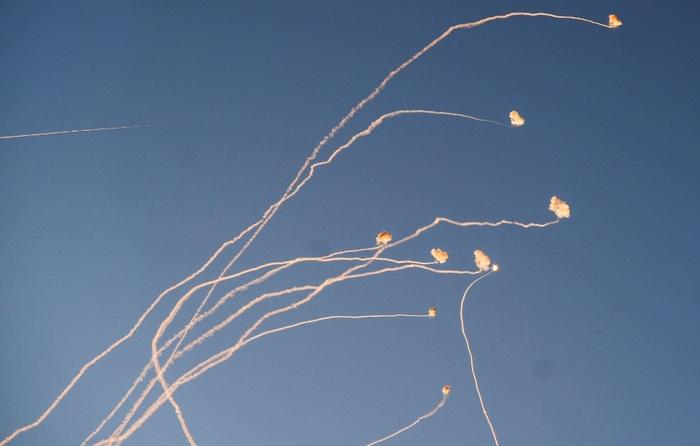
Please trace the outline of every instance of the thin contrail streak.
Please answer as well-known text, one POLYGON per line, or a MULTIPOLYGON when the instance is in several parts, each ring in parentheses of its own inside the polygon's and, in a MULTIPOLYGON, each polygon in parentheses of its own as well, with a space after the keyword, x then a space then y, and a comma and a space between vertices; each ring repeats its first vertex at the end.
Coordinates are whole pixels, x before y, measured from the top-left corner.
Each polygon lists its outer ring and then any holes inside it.
POLYGON ((422 415, 408 425, 378 440, 371 442, 366 446, 373 446, 395 437, 419 424, 422 421, 435 415, 445 404, 449 395, 443 394, 442 398, 438 404, 434 408, 428 412, 422 415))
POLYGON ((469 339, 466 332, 464 317, 464 306, 468 293, 472 286, 482 279, 493 273, 493 271, 489 271, 489 272, 473 281, 464 291, 460 304, 460 314, 461 332, 466 345, 469 357, 471 373, 482 411, 491 433, 494 442, 496 446, 499 446, 499 443, 496 432, 485 405, 478 381, 475 366, 474 357, 469 339))
POLYGON ((122 126, 108 127, 84 129, 78 129, 55 131, 13 135, 0 136, 0 140, 18 139, 23 138, 57 135, 77 133, 94 132, 141 128, 160 127, 167 126, 170 124, 146 124, 144 125, 138 125, 122 126))
POLYGON ((256 335, 252 336, 243 343, 244 346, 255 340, 268 335, 285 331, 299 327, 325 321, 334 320, 352 320, 375 319, 409 318, 430 318, 429 314, 417 314, 398 313, 394 314, 382 314, 360 315, 334 315, 316 318, 316 319, 307 320, 264 331, 256 335))

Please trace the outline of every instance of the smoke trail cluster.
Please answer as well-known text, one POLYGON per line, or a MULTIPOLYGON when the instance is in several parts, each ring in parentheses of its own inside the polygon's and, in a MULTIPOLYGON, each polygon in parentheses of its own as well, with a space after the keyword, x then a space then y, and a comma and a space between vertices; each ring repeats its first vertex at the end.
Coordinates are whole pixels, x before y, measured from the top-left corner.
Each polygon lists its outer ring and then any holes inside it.
MULTIPOLYGON (((389 321, 397 319, 434 320, 438 314, 437 308, 431 307, 421 313, 401 312, 386 314, 330 315, 263 329, 263 324, 274 323, 278 316, 302 308, 338 284, 409 270, 444 276, 470 277, 459 306, 461 332, 469 358, 469 369, 482 411, 496 446, 499 442, 477 378, 474 356, 464 321, 465 303, 470 290, 477 282, 499 270, 486 253, 479 249, 474 251, 475 270, 444 267, 450 257, 445 249, 434 248, 421 259, 398 259, 387 254, 393 249, 425 235, 442 223, 460 228, 513 226, 525 229, 548 227, 570 217, 570 205, 553 195, 548 206, 558 219, 541 223, 524 223, 508 220, 490 221, 462 221, 440 216, 398 239, 387 229, 377 233, 374 246, 347 249, 322 256, 274 260, 247 269, 235 270, 236 263, 282 206, 304 188, 318 169, 329 166, 346 150, 375 131, 389 119, 405 115, 420 115, 455 118, 508 127, 522 127, 526 120, 515 109, 508 114, 510 124, 460 113, 417 109, 398 110, 381 115, 365 128, 334 148, 324 160, 318 160, 321 151, 355 115, 383 91, 394 77, 455 31, 515 17, 541 17, 582 22, 606 28, 618 28, 623 22, 612 14, 606 24, 583 18, 545 13, 515 12, 452 26, 388 74, 370 94, 357 103, 313 149, 279 199, 270 205, 261 218, 224 243, 193 273, 161 292, 128 332, 82 366, 67 385, 36 420, 17 429, 0 442, 0 446, 7 445, 20 435, 40 425, 58 406, 88 370, 133 336, 166 297, 171 307, 151 338, 150 352, 140 373, 126 392, 84 440, 82 444, 119 445, 126 441, 166 404, 172 407, 188 445, 196 445, 196 434, 189 428, 183 408, 176 400, 178 390, 234 357, 240 350, 257 340, 270 335, 280 335, 294 329, 332 321, 389 321), (183 363, 190 353, 263 303, 268 306, 284 297, 293 299, 291 303, 285 300, 260 316, 250 325, 242 328, 242 334, 228 346, 195 364, 169 382, 165 373, 177 363, 183 363), (250 292, 282 272, 305 264, 315 265, 328 264, 342 265, 343 269, 311 283, 291 283, 274 290, 250 292), (172 327, 188 301, 197 297, 199 292, 206 294, 196 310, 181 327, 172 327), (211 322, 212 316, 221 312, 237 296, 242 303, 218 323, 211 322), (95 442, 104 429, 132 401, 112 433, 95 442), (208 280, 202 280, 203 275, 214 272, 212 266, 227 256, 229 260, 224 268, 208 280), (208 306, 209 300, 220 287, 230 287, 213 305, 208 306), (196 326, 204 331, 192 340, 186 339, 196 326), (138 397, 132 398, 143 383, 138 397), (166 336, 174 328, 175 334, 166 336)), ((443 408, 451 394, 451 386, 445 385, 441 389, 442 397, 436 406, 405 426, 369 444, 374 445, 387 441, 411 429, 443 408)), ((119 129, 132 127, 115 127, 7 136, 0 139, 119 129)))

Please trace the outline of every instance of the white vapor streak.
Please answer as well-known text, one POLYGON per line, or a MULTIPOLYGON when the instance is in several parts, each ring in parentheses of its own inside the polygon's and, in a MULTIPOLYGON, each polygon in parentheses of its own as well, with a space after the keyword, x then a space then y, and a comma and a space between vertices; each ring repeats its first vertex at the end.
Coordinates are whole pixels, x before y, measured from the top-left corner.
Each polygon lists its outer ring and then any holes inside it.
MULTIPOLYGON (((406 114, 420 114, 455 117, 506 126, 506 124, 465 114, 439 111, 410 109, 396 111, 385 114, 374 121, 364 130, 358 133, 348 140, 348 142, 336 149, 327 160, 312 165, 303 181, 297 184, 293 191, 288 190, 279 200, 268 209, 269 212, 273 207, 276 209, 297 194, 306 183, 313 177, 316 167, 332 163, 336 156, 359 139, 369 135, 387 119, 406 114)), ((272 215, 268 218, 264 217, 255 224, 261 224, 239 251, 220 273, 219 277, 224 276, 252 242, 272 215)), ((174 410, 190 446, 196 446, 183 415, 180 407, 172 396, 168 394, 168 399, 174 410)), ((156 353, 158 349, 156 343, 162 333, 160 329, 153 341, 152 351, 155 370, 163 389, 167 393, 167 383, 163 375, 156 353)), ((218 282, 214 282, 211 286, 203 300, 190 320, 190 324, 196 319, 213 292, 218 282)), ((171 322, 181 307, 180 300, 165 321, 165 328, 171 322)), ((180 344, 188 332, 187 328, 170 357, 175 354, 180 344)), ((301 176, 297 176, 296 181, 301 176)))
POLYGON ((430 411, 422 415, 408 425, 391 434, 388 435, 378 440, 371 442, 366 446, 373 446, 395 437, 408 430, 412 428, 422 421, 435 415, 445 404, 447 400, 448 395, 443 394, 443 396, 439 403, 430 411))
MULTIPOLYGON (((400 245, 419 236, 441 223, 445 223, 461 227, 477 226, 482 227, 497 227, 503 225, 512 225, 524 228, 541 228, 558 223, 559 220, 543 223, 523 223, 515 221, 505 220, 494 222, 462 222, 443 217, 438 217, 430 224, 420 227, 411 234, 401 239, 380 248, 369 261, 382 259, 378 256, 386 249, 400 245)), ((267 298, 299 291, 313 290, 311 298, 328 285, 324 283, 315 287, 311 286, 295 287, 280 291, 263 294, 247 304, 225 320, 186 346, 181 352, 189 351, 205 339, 221 329, 249 308, 267 298)), ((238 349, 243 338, 235 345, 212 356, 181 376, 177 381, 170 386, 169 390, 173 392, 183 385, 200 376, 209 369, 229 359, 238 349)), ((354 274, 339 280, 340 276, 328 280, 336 282, 348 279, 376 275, 390 271, 395 271, 412 268, 417 268, 444 274, 477 274, 477 272, 454 270, 441 270, 418 264, 410 264, 397 267, 387 268, 375 271, 354 274)), ((162 395, 126 432, 118 437, 113 436, 97 444, 107 444, 104 442, 123 441, 136 431, 167 399, 162 395)), ((251 332, 264 320, 272 316, 295 308, 311 299, 308 297, 288 306, 263 315, 247 333, 251 332)))
MULTIPOLYGON (((374 90, 351 109, 349 113, 343 117, 317 145, 305 161, 281 198, 266 210, 255 231, 221 272, 223 276, 243 254, 257 237, 287 198, 306 168, 318 155, 322 147, 360 111, 364 106, 375 98, 395 76, 448 36, 455 30, 473 28, 492 21, 502 20, 517 16, 540 17, 547 17, 557 19, 580 21, 607 28, 612 28, 609 25, 583 18, 572 16, 564 16, 546 13, 513 12, 507 14, 489 17, 473 22, 452 26, 410 58, 388 74, 374 90)), ((194 319, 207 302, 216 285, 214 285, 198 308, 192 319, 194 319)), ((168 397, 177 413, 179 411, 173 398, 168 397)), ((166 384, 159 373, 159 379, 165 391, 166 384)), ((157 357, 152 359, 157 362, 157 357)), ((184 430, 188 429, 183 425, 184 430)))
MULTIPOLYGON (((19 428, 0 442, 0 446, 6 445, 19 435, 41 424, 63 399, 87 370, 135 333, 148 315, 169 292, 194 279, 210 266, 226 248, 234 244, 248 233, 255 230, 242 247, 222 272, 222 277, 251 244, 291 193, 299 190, 298 182, 305 170, 316 158, 322 147, 341 129, 367 104, 380 94, 390 81, 403 70, 456 30, 473 28, 490 22, 519 16, 530 17, 546 17, 561 20, 579 21, 606 28, 613 28, 609 25, 579 17, 537 12, 514 12, 506 14, 494 16, 471 22, 452 26, 388 74, 371 93, 355 105, 317 145, 310 154, 281 198, 265 212, 262 219, 251 225, 234 238, 222 244, 214 253, 198 270, 179 282, 163 291, 144 312, 127 334, 120 338, 98 355, 83 365, 70 382, 42 414, 35 421, 19 428)), ((394 246, 417 236, 422 232, 442 222, 463 226, 481 225, 486 226, 497 226, 501 224, 512 224, 524 227, 543 227, 557 222, 542 224, 523 224, 504 220, 497 223, 461 223, 439 217, 433 222, 400 241, 388 246, 394 246)), ((69 130, 18 135, 0 136, 0 140, 84 132, 102 131, 144 127, 154 127, 159 125, 140 125, 135 126, 111 127, 89 129, 69 130)), ((152 344, 152 360, 158 370, 157 357, 157 338, 152 344)), ((158 376, 165 393, 169 392, 161 371, 158 376)), ((449 114, 445 112, 435 112, 435 114, 449 114)), ((376 251, 377 256, 383 249, 376 251)), ((370 261, 364 265, 369 265, 370 261)))
MULTIPOLYGON (((273 262, 228 276, 200 284, 189 291, 181 300, 182 304, 195 292, 199 289, 231 278, 253 270, 258 270, 265 266, 280 264, 283 265, 266 273, 262 276, 238 287, 226 295, 211 309, 191 321, 190 324, 195 325, 218 310, 230 297, 254 284, 259 284, 281 270, 290 266, 295 263, 312 260, 320 262, 365 261, 369 258, 355 257, 330 257, 350 252, 364 251, 369 248, 362 249, 341 251, 321 258, 299 258, 284 262, 273 262)), ((300 291, 312 290, 317 287, 310 285, 305 285, 263 294, 252 300, 237 311, 190 343, 181 350, 173 353, 163 369, 164 372, 173 360, 178 358, 221 330, 246 311, 258 303, 272 297, 277 297, 300 291)), ((476 272, 455 270, 437 270, 429 266, 433 262, 424 262, 406 261, 378 257, 373 260, 402 265, 401 267, 388 268, 360 275, 349 276, 348 280, 393 271, 416 268, 442 274, 474 274, 476 272)), ((147 395, 152 386, 149 385, 127 415, 113 435, 117 435, 123 429, 147 395)), ((186 327, 166 342, 158 351, 158 356, 189 328, 186 327)), ((141 373, 127 393, 131 393, 143 379, 153 364, 152 361, 141 373)))
POLYGON ((146 128, 167 126, 170 124, 148 124, 146 125, 136 125, 124 126, 108 127, 84 129, 79 129, 56 131, 24 134, 0 136, 0 140, 18 139, 23 138, 57 135, 76 133, 107 131, 127 129, 146 128))
POLYGON ((489 415, 485 405, 478 381, 475 368, 474 357, 469 339, 467 335, 464 320, 464 306, 468 293, 472 286, 476 284, 480 280, 489 275, 494 271, 491 271, 471 282, 464 292, 460 304, 460 314, 461 332, 466 345, 469 357, 471 373, 482 411, 491 433, 494 442, 496 446, 499 446, 499 444, 495 429, 489 415))

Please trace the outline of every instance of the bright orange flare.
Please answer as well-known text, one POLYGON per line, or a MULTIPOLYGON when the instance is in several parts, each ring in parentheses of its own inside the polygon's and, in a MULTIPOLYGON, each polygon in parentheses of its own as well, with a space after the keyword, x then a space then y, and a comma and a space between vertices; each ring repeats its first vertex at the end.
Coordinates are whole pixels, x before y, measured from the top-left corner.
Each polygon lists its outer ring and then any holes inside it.
POLYGON ((430 307, 428 310, 428 316, 431 318, 433 318, 437 316, 437 311, 436 307, 430 307))
POLYGON ((525 123, 525 118, 520 115, 518 111, 514 110, 509 113, 509 115, 510 121, 512 126, 518 127, 523 126, 525 123))
POLYGON ((391 242, 392 240, 392 233, 388 231, 382 231, 377 234, 376 239, 376 243, 379 245, 385 245, 391 242))
POLYGON ((621 26, 622 26, 622 21, 614 14, 610 14, 609 17, 609 27, 612 28, 617 28, 621 26))
POLYGON ((431 254, 437 262, 441 264, 445 263, 448 259, 449 257, 448 253, 443 250, 439 248, 435 248, 431 250, 431 254))
POLYGON ((570 208, 568 204, 564 201, 553 195, 550 200, 549 210, 553 212, 558 219, 565 218, 570 218, 570 208))
POLYGON ((446 385, 442 387, 442 393, 444 396, 448 396, 449 395, 451 390, 451 386, 450 385, 446 385))
POLYGON ((491 262, 490 257, 480 250, 475 250, 474 253, 475 263, 479 271, 486 271, 490 268, 491 262))

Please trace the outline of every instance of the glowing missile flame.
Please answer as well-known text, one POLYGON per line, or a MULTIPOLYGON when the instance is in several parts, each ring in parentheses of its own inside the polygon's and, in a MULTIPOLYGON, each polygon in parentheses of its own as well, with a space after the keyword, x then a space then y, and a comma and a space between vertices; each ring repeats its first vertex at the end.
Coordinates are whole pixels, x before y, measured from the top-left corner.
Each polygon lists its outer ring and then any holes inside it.
POLYGON ((442 393, 444 396, 448 396, 449 395, 451 390, 451 386, 450 385, 446 385, 442 387, 442 393))
POLYGON ((437 316, 437 311, 436 307, 430 307, 428 310, 428 316, 431 318, 433 318, 437 316))

